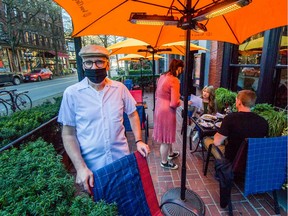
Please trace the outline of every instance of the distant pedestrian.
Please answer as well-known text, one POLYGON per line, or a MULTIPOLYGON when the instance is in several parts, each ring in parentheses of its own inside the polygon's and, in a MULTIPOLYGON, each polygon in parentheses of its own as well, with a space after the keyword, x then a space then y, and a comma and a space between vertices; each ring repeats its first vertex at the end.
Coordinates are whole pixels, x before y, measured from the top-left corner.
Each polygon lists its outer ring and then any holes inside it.
POLYGON ((183 72, 184 63, 181 60, 173 59, 169 66, 169 71, 162 74, 158 80, 157 84, 156 97, 156 103, 154 115, 154 125, 153 136, 156 141, 161 143, 160 149, 161 159, 161 167, 169 169, 177 169, 178 165, 172 162, 171 160, 179 156, 179 152, 177 151, 173 152, 172 147, 172 143, 176 142, 176 110, 180 103, 180 83, 177 77, 183 72))

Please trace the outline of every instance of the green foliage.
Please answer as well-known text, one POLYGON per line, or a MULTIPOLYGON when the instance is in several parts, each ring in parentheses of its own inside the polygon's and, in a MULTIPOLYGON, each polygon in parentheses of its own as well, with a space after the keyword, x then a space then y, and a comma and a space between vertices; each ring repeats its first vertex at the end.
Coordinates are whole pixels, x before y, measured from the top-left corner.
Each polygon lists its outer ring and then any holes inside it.
POLYGON ((50 102, 46 102, 39 106, 31 108, 32 109, 26 110, 18 111, 7 117, 0 118, 0 148, 13 141, 36 128, 42 124, 48 121, 54 117, 57 116, 62 98, 55 98, 55 103, 53 104, 50 102))
POLYGON ((117 215, 117 208, 116 204, 106 204, 103 200, 98 202, 95 204, 91 198, 87 195, 83 195, 83 197, 79 197, 79 196, 74 199, 71 207, 69 210, 69 214, 72 216, 86 215, 89 216, 106 216, 117 215))
POLYGON ((283 111, 276 111, 272 105, 270 104, 265 103, 261 104, 256 104, 254 108, 251 110, 261 116, 267 120, 269 125, 269 135, 270 137, 281 136, 283 132, 287 126, 287 113, 286 113, 283 111))
POLYGON ((233 107, 234 104, 236 100, 237 93, 231 91, 225 88, 220 87, 215 90, 216 98, 217 107, 219 111, 223 110, 227 107, 229 106, 233 107))
POLYGON ((40 139, 35 142, 31 142, 24 145, 19 149, 13 149, 2 152, 0 156, 0 175, 1 179, 0 184, 0 206, 1 210, 0 215, 69 215, 117 215, 116 204, 108 205, 103 202, 97 204, 87 197, 75 197, 74 179, 65 169, 61 161, 61 156, 57 155, 53 146, 40 139))
POLYGON ((269 110, 265 110, 262 112, 258 112, 258 114, 267 120, 269 125, 269 136, 272 137, 281 136, 283 132, 283 131, 287 126, 287 113, 286 113, 282 111, 269 110))
POLYGON ((288 136, 288 127, 287 127, 283 129, 282 136, 288 136))
POLYGON ((253 108, 252 111, 258 114, 259 114, 266 111, 268 112, 270 111, 274 111, 274 107, 270 104, 264 103, 260 104, 256 104, 253 108))
MULTIPOLYGON (((141 70, 129 70, 129 75, 136 75, 141 76, 141 70)), ((143 68, 142 73, 142 75, 152 75, 152 70, 144 70, 143 68)))
MULTIPOLYGON (((125 79, 132 79, 133 84, 136 85, 148 86, 148 85, 153 83, 153 75, 144 75, 143 74, 142 79, 140 75, 128 75, 130 76, 125 76, 125 79)), ((156 81, 158 77, 159 78, 160 75, 158 74, 154 76, 156 81)))

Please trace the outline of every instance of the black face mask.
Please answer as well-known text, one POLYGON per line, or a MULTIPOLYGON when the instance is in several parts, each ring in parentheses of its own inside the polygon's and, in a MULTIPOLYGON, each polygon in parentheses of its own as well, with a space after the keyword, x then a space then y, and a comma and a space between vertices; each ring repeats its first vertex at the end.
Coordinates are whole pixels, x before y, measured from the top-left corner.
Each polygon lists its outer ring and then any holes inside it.
POLYGON ((105 78, 107 75, 106 68, 103 68, 99 69, 85 69, 84 74, 85 77, 89 78, 90 81, 96 84, 98 84, 102 82, 105 78))

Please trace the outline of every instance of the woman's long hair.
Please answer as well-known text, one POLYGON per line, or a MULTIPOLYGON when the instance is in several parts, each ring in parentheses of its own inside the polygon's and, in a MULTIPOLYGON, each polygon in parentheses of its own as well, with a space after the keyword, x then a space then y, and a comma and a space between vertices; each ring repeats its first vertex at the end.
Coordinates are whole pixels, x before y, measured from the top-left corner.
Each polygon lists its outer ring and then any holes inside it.
POLYGON ((208 113, 211 114, 215 114, 217 111, 216 106, 216 102, 215 97, 216 99, 215 90, 213 86, 206 86, 202 89, 202 93, 203 91, 207 91, 209 94, 209 96, 208 101, 209 99, 208 106, 208 113))
POLYGON ((178 67, 182 67, 183 69, 184 65, 184 62, 182 60, 176 59, 174 59, 170 62, 169 67, 169 71, 165 72, 164 74, 168 73, 170 72, 173 76, 177 77, 177 73, 176 72, 178 68, 178 67))

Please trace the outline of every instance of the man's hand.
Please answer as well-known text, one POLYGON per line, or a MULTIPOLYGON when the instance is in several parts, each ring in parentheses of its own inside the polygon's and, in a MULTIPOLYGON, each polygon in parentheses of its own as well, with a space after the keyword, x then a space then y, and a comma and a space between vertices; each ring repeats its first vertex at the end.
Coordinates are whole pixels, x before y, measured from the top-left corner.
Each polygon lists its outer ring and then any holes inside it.
POLYGON ((94 178, 93 174, 91 170, 87 168, 84 169, 78 170, 77 169, 76 183, 82 187, 84 191, 90 193, 88 194, 92 194, 92 190, 91 190, 94 186, 94 178))
POLYGON ((150 152, 150 149, 148 145, 142 141, 138 141, 136 145, 137 145, 137 150, 143 157, 147 157, 150 152))

